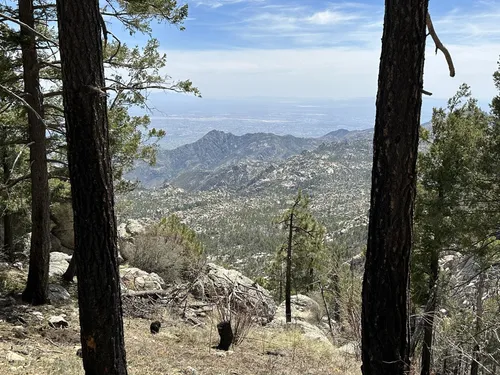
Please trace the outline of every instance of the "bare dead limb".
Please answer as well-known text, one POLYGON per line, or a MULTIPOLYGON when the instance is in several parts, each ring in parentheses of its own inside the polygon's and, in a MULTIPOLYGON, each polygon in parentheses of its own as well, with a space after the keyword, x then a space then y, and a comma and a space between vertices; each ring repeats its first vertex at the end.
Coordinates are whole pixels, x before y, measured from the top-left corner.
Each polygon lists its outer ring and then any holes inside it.
POLYGON ((432 93, 428 91, 427 91, 424 89, 422 89, 422 93, 423 95, 432 96, 432 93))
POLYGON ((137 297, 158 296, 163 296, 167 295, 172 294, 172 290, 165 290, 161 289, 163 290, 155 290, 135 291, 130 291, 123 293, 122 292, 122 297, 137 297))
POLYGON ((29 30, 38 36, 42 39, 55 45, 56 46, 58 46, 58 43, 32 28, 23 22, 22 22, 15 18, 13 18, 3 13, 0 13, 0 17, 1 17, 6 20, 10 21, 16 24, 29 30))
POLYGON ((447 62, 449 69, 451 78, 455 76, 455 70, 451 55, 447 49, 442 43, 437 35, 435 30, 429 13, 427 13, 426 19, 426 23, 429 33, 431 36, 436 46, 436 54, 439 49, 443 53, 447 62))
POLYGON ((32 111, 41 122, 45 124, 44 120, 36 110, 20 96, 15 93, 6 87, 0 84, 0 89, 2 89, 5 93, 21 102, 28 110, 32 111))

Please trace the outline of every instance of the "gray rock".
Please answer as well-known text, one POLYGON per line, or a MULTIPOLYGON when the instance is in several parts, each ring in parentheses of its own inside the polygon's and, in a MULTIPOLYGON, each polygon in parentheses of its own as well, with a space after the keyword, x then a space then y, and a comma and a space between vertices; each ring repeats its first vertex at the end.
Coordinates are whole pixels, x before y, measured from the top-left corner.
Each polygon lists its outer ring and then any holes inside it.
POLYGON ((52 304, 61 304, 69 301, 71 296, 70 295, 65 288, 59 285, 55 284, 49 284, 48 289, 49 289, 48 293, 49 299, 50 300, 52 304))
POLYGON ((159 290, 163 289, 167 286, 164 281, 160 276, 155 273, 149 273, 140 269, 132 267, 120 267, 120 271, 121 281, 125 288, 132 290, 138 291, 147 290, 159 290))
POLYGON ((25 360, 26 359, 22 356, 14 352, 10 351, 8 351, 6 355, 6 358, 8 362, 24 362, 25 360))
POLYGON ((51 218, 55 225, 52 230, 52 234, 59 239, 62 246, 69 249, 74 249, 75 245, 74 244, 73 213, 72 206, 70 202, 66 203, 59 203, 52 205, 51 210, 51 218))
POLYGON ((340 352, 352 355, 359 355, 360 351, 359 345, 358 344, 354 342, 351 342, 344 345, 337 349, 340 352))
MULTIPOLYGON (((307 322, 313 324, 319 324, 321 320, 320 313, 320 308, 318 303, 306 295, 299 294, 297 295, 291 295, 291 303, 292 321, 302 321, 307 322)), ((285 300, 279 306, 273 321, 286 321, 285 308, 285 300)))
POLYGON ((62 276, 67 269, 72 256, 59 252, 50 252, 49 273, 49 277, 56 276, 62 276))
POLYGON ((239 296, 243 296, 244 298, 234 300, 235 308, 239 310, 249 310, 257 316, 264 318, 268 322, 272 320, 276 310, 276 305, 269 291, 259 285, 238 271, 225 268, 212 263, 208 263, 204 271, 203 275, 199 277, 192 290, 193 296, 198 299, 207 299, 210 301, 214 301, 218 300, 222 297, 227 297, 235 290, 239 296))
POLYGON ((118 246, 119 252, 125 262, 129 260, 135 252, 136 251, 135 246, 132 241, 132 239, 128 240, 123 238, 119 238, 118 241, 118 246))
POLYGON ((304 337, 326 343, 331 344, 326 335, 317 325, 321 325, 320 308, 317 302, 305 295, 298 294, 291 296, 291 301, 292 323, 286 323, 285 306, 285 301, 278 308, 275 316, 270 325, 272 327, 289 326, 298 330, 303 333, 304 337))
POLYGON ((43 314, 41 312, 37 311, 32 311, 31 314, 35 316, 38 320, 43 320, 43 314))
POLYGON ((61 252, 62 248, 61 241, 56 236, 51 233, 50 235, 51 245, 51 252, 61 252))
POLYGON ((65 319, 63 316, 51 316, 49 319, 49 325, 54 328, 66 328, 70 325, 69 324, 65 319))
POLYGON ((143 220, 129 219, 126 224, 126 231, 133 237, 138 236, 136 235, 142 234, 146 231, 148 226, 149 226, 149 221, 145 220, 143 220))
POLYGON ((182 370, 182 374, 185 375, 197 375, 199 374, 197 370, 190 366, 182 370))
POLYGON ((126 227, 126 223, 120 223, 117 228, 117 234, 119 239, 127 239, 131 238, 131 235, 127 232, 126 227))

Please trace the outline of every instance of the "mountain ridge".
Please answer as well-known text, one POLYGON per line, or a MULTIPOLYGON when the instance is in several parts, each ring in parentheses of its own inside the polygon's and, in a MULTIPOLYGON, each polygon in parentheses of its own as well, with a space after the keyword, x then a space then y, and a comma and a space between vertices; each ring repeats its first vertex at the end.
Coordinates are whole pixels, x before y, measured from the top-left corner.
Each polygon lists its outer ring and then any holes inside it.
MULTIPOLYGON (((159 187, 166 183, 172 183, 177 186, 190 189, 197 188, 190 183, 191 178, 202 179, 219 169, 226 168, 238 173, 248 174, 248 178, 254 177, 254 173, 261 168, 263 163, 278 162, 305 151, 310 151, 324 143, 346 141, 360 137, 364 139, 371 130, 351 131, 344 129, 338 129, 318 138, 305 138, 288 135, 278 135, 263 132, 249 133, 239 136, 231 133, 218 130, 211 130, 195 142, 178 147, 172 150, 159 150, 156 165, 152 166, 141 163, 131 172, 127 174, 127 178, 139 180, 144 187, 149 188, 159 187)), ((207 188, 218 184, 214 183, 208 183, 207 188)), ((242 179, 235 175, 236 180, 242 179)), ((200 184, 205 184, 201 180, 200 184)))

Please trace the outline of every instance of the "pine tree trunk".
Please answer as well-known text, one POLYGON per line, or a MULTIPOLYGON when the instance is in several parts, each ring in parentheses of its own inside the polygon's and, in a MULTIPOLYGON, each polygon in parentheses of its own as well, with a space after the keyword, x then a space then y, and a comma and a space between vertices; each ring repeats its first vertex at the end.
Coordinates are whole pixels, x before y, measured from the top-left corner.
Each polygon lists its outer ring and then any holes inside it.
POLYGON ((62 279, 69 282, 73 281, 74 277, 76 276, 77 268, 76 262, 76 258, 73 253, 73 255, 67 269, 63 275, 62 274, 62 279))
POLYGON ((409 369, 407 292, 409 281, 409 263, 411 246, 416 177, 416 166, 423 84, 423 75, 426 29, 426 19, 428 0, 386 0, 383 38, 376 108, 371 199, 368 239, 362 297, 362 371, 364 375, 402 375, 409 369))
POLYGON ((290 215, 289 224, 289 233, 287 250, 286 267, 285 293, 285 308, 286 322, 289 323, 291 322, 291 278, 292 256, 292 249, 293 227, 293 219, 294 215, 292 210, 290 215))
POLYGON ((72 200, 74 212, 75 244, 74 255, 77 267, 79 308, 83 364, 86 375, 99 375, 103 374, 120 375, 127 374, 123 332, 122 307, 118 267, 117 235, 109 145, 106 96, 100 89, 105 86, 99 6, 98 0, 86 0, 72 1, 58 0, 57 5, 64 102, 70 178, 72 189, 72 200))
MULTIPOLYGON (((32 211, 31 215, 32 227, 29 269, 27 284, 22 296, 24 301, 36 305, 48 303, 48 287, 49 257, 51 244, 50 239, 50 216, 49 209, 50 201, 48 179, 46 148, 46 131, 42 116, 42 95, 40 90, 39 73, 39 68, 35 37, 34 33, 25 27, 21 27, 21 43, 25 99, 32 109, 26 109, 28 115, 30 148, 31 189, 32 211)), ((19 0, 19 20, 28 26, 34 28, 33 0, 19 0)))
POLYGON ((430 303, 427 304, 424 313, 424 336, 422 349, 421 366, 421 375, 430 375, 431 360, 432 354, 432 344, 434 321, 435 312, 437 305, 437 285, 439 273, 439 261, 438 252, 434 250, 431 255, 429 287, 429 293, 430 303))

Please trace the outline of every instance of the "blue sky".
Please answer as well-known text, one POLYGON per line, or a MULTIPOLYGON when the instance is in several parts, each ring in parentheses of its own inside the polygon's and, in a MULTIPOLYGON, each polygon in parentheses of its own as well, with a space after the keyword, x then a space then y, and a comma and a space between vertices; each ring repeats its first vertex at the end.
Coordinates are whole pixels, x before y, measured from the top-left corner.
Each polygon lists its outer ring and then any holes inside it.
MULTIPOLYGON (((282 0, 190 0, 189 5, 189 19, 185 22, 186 30, 181 32, 171 25, 153 25, 153 35, 160 40, 162 49, 167 53, 168 63, 165 72, 175 79, 192 79, 206 98, 242 98, 251 97, 348 99, 375 96, 383 21, 384 1, 366 0, 362 1, 282 0)), ((487 101, 496 93, 491 77, 496 68, 500 50, 500 0, 430 0, 430 10, 436 30, 454 58, 457 74, 455 78, 450 78, 442 53, 435 55, 432 40, 428 39, 424 88, 434 93, 434 98, 449 98, 463 81, 471 84, 474 95, 487 101)), ((143 43, 144 39, 137 36, 133 39, 120 32, 121 37, 130 44, 143 43)))

